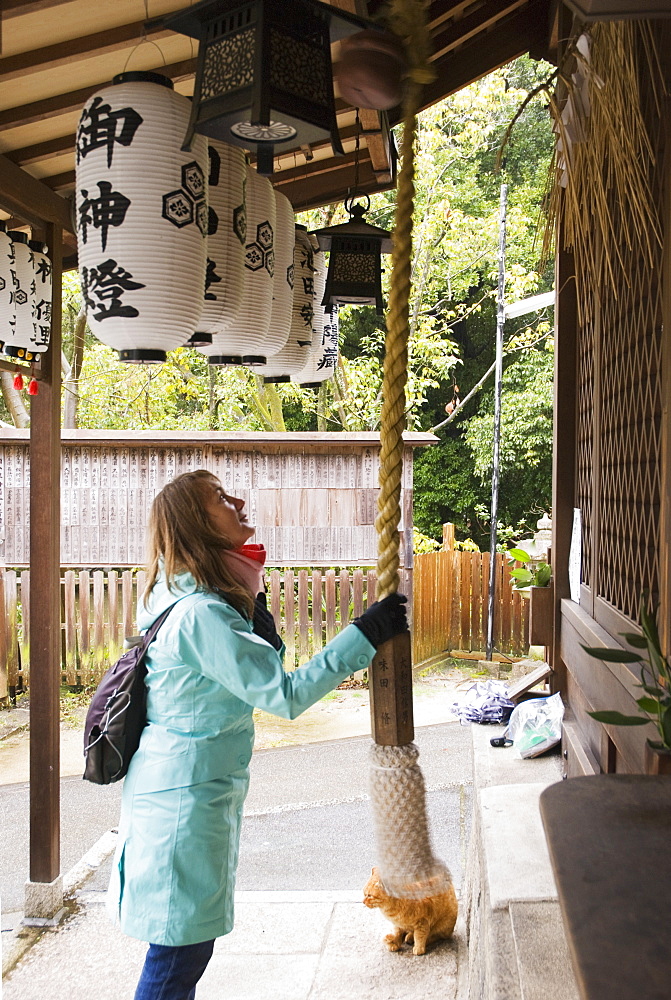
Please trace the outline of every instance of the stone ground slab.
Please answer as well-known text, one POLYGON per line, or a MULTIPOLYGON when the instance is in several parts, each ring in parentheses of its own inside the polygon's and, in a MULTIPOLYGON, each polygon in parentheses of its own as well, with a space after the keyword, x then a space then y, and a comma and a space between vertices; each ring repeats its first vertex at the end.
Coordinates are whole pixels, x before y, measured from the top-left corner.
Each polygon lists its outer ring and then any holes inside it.
POLYGON ((413 1000, 445 1000, 456 996, 458 941, 446 942, 434 946, 423 956, 414 956, 410 947, 394 954, 387 950, 383 938, 391 929, 391 925, 378 911, 372 912, 354 904, 341 903, 336 905, 325 946, 317 969, 310 1000, 413 1000))
MULTIPOLYGON (((424 956, 414 956, 409 948, 398 954, 389 953, 382 939, 391 927, 379 912, 367 910, 360 902, 349 901, 350 894, 344 893, 342 902, 335 893, 310 893, 308 902, 295 902, 285 894, 262 893, 260 901, 252 901, 250 892, 236 902, 236 927, 233 933, 217 942, 211 963, 198 988, 198 1000, 354 1000, 457 1000, 457 954, 461 941, 441 943, 424 956)), ((45 932, 3 982, 3 1000, 71 1000, 92 996, 99 1000, 131 1000, 147 946, 127 937, 111 924, 97 893, 83 892, 79 897, 80 909, 60 927, 45 932)))

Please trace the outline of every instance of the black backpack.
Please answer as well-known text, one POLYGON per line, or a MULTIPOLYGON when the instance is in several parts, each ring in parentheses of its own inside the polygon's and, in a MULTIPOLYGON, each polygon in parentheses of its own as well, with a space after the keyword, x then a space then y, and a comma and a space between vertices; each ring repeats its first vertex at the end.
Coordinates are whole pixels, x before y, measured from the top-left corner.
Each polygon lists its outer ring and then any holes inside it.
POLYGON ((141 735, 146 723, 146 689, 144 681, 147 671, 144 663, 147 650, 172 608, 174 603, 156 619, 139 643, 128 650, 107 670, 94 694, 86 716, 84 739, 85 769, 83 779, 99 784, 114 783, 125 776, 131 759, 138 747, 141 735))

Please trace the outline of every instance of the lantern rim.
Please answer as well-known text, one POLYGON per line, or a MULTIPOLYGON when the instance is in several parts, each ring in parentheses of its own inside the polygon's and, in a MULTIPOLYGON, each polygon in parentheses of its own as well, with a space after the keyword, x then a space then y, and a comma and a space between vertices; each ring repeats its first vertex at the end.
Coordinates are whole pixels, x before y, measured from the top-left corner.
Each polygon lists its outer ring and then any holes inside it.
POLYGON ((174 85, 171 79, 162 74, 151 71, 144 71, 137 70, 133 71, 126 71, 115 75, 112 80, 112 85, 115 86, 127 83, 147 82, 166 87, 167 89, 174 90, 174 85))
POLYGON ((215 366, 226 366, 230 365, 235 366, 241 366, 243 363, 241 356, 233 355, 213 355, 208 357, 208 364, 215 366))
POLYGON ((167 359, 166 351, 155 349, 118 349, 119 360, 126 363, 137 364, 157 364, 164 363, 167 359))
POLYGON ((28 245, 29 241, 27 234, 23 232, 19 231, 12 230, 7 232, 7 234, 14 242, 18 242, 23 244, 28 245))
POLYGON ((380 241, 380 252, 387 254, 392 253, 393 245, 391 232, 358 219, 350 218, 348 222, 318 230, 310 232, 309 235, 315 235, 321 250, 330 250, 333 238, 351 238, 355 239, 370 238, 380 241))

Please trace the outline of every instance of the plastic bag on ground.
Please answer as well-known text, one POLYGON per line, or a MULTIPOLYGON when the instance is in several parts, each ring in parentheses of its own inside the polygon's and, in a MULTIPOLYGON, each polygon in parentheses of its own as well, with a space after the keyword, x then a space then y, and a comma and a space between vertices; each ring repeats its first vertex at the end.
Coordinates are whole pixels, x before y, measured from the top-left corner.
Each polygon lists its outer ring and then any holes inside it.
POLYGON ((462 725, 473 722, 481 724, 499 724, 507 722, 514 707, 514 702, 507 696, 507 686, 505 682, 493 679, 482 682, 477 682, 467 689, 461 697, 450 706, 452 712, 458 716, 462 725))
POLYGON ((559 693, 548 697, 528 700, 521 703, 512 712, 505 736, 512 740, 515 751, 522 759, 532 758, 540 755, 560 742, 564 707, 559 693))

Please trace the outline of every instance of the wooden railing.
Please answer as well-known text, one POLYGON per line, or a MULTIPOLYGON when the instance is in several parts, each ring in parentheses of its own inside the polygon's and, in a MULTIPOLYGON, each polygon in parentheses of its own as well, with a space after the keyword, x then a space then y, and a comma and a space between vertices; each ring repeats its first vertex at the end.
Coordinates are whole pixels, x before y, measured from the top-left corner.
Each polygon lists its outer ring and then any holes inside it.
MULTIPOLYGON (((137 632, 135 610, 145 582, 144 571, 67 571, 63 575, 61 585, 62 629, 62 682, 71 687, 95 685, 108 665, 120 655, 124 637, 137 632)), ((489 564, 489 554, 445 551, 416 556, 414 575, 413 661, 417 664, 445 651, 483 651, 485 644, 489 564)), ((306 661, 375 599, 376 571, 368 569, 318 570, 274 570, 268 571, 268 603, 286 646, 286 667, 290 669, 306 661)), ((30 653, 27 640, 30 611, 30 571, 0 570, 0 630, 0 699, 29 685, 30 653)), ((522 655, 528 648, 528 607, 517 592, 512 592, 504 558, 497 555, 498 586, 497 591, 496 648, 503 653, 522 655)))
MULTIPOLYGON (((135 614, 138 596, 144 591, 145 575, 143 571, 69 571, 64 572, 61 583, 62 630, 62 682, 71 687, 95 685, 109 664, 116 660, 122 650, 124 637, 137 631, 135 614)), ((374 601, 376 575, 373 570, 301 570, 271 570, 268 575, 268 603, 286 646, 286 667, 290 669, 307 660, 367 606, 369 593, 374 601)), ((0 608, 6 611, 0 618, 0 698, 29 686, 30 656, 27 640, 30 609, 30 572, 0 571, 0 608)))

